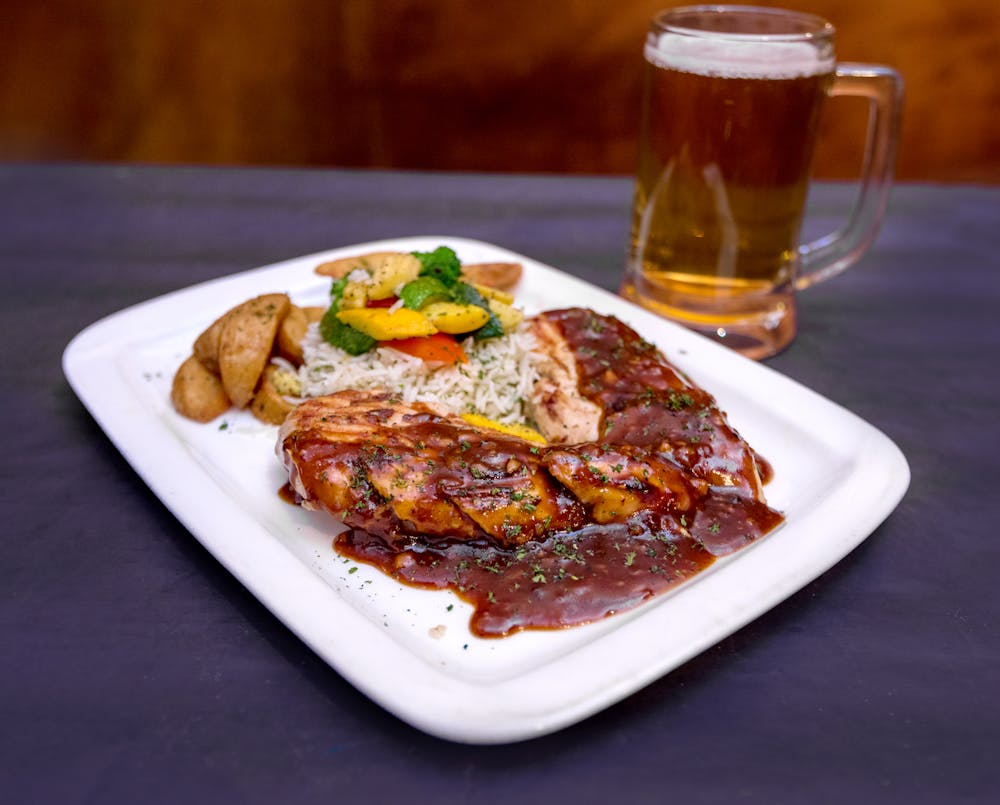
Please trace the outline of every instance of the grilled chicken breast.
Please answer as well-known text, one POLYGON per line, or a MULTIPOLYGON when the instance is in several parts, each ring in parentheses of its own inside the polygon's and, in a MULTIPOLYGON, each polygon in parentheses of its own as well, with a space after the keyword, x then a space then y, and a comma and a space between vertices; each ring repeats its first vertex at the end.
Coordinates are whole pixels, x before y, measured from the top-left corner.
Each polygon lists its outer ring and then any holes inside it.
POLYGON ((529 400, 530 411, 544 436, 552 443, 600 442, 610 444, 640 446, 671 454, 682 467, 714 486, 736 488, 763 501, 762 486, 769 467, 729 424, 713 397, 672 366, 659 350, 618 319, 579 308, 543 312, 528 323, 542 356, 537 365, 540 378, 529 400))
POLYGON ((672 528, 704 543, 710 552, 726 552, 757 537, 781 518, 746 494, 721 495, 709 482, 686 470, 670 452, 653 447, 595 444, 546 446, 473 425, 444 410, 424 403, 405 403, 388 392, 346 391, 305 401, 294 409, 280 428, 277 451, 289 475, 290 484, 301 506, 329 511, 349 527, 370 533, 397 547, 415 542, 444 543, 468 541, 510 548, 595 525, 630 524, 637 526, 671 519, 672 528), (717 538, 720 520, 728 525, 725 545, 717 538))
POLYGON ((289 474, 291 486, 305 507, 324 509, 340 517, 346 525, 373 533, 391 542, 412 535, 432 539, 465 540, 488 539, 502 545, 517 545, 556 529, 569 531, 585 522, 585 512, 579 501, 558 488, 540 464, 537 444, 490 430, 476 428, 459 417, 429 404, 404 403, 390 393, 347 391, 305 401, 289 415, 279 432, 278 451, 289 474))
POLYGON ((452 590, 475 607, 469 629, 480 636, 500 636, 525 628, 551 628, 586 622, 634 607, 646 599, 685 582, 715 559, 741 548, 774 529, 784 518, 765 503, 761 490, 767 466, 727 422, 713 397, 683 376, 653 347, 620 321, 585 310, 573 309, 542 313, 530 323, 539 352, 537 381, 531 401, 534 419, 550 442, 545 445, 475 424, 438 405, 404 402, 398 394, 380 391, 345 391, 306 400, 291 411, 280 428, 276 448, 299 504, 331 513, 349 528, 334 539, 341 555, 372 564, 406 584, 452 590))
POLYGON ((529 399, 530 412, 539 429, 549 442, 566 444, 594 442, 598 441, 603 412, 599 404, 581 395, 579 391, 579 372, 576 354, 556 321, 542 314, 529 320, 529 329, 535 341, 537 381, 529 399))
POLYGON ((393 542, 417 536, 431 540, 486 540, 507 548, 595 523, 623 522, 640 511, 688 512, 707 495, 709 484, 684 472, 670 455, 627 445, 611 447, 595 444, 551 448, 491 430, 474 427, 461 418, 426 403, 404 403, 389 393, 347 391, 306 401, 293 410, 280 429, 277 450, 287 471, 292 488, 303 507, 328 510, 349 525, 393 542))

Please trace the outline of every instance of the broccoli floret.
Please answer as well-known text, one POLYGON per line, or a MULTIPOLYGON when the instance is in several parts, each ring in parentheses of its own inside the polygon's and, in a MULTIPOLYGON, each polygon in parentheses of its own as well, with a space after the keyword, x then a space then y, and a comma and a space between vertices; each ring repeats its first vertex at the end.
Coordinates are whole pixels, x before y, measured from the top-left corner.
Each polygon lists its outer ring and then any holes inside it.
POLYGON ((456 254, 450 247, 440 246, 431 252, 412 252, 412 254, 420 260, 422 266, 420 276, 434 277, 447 287, 454 286, 461 274, 461 264, 456 254))
POLYGON ((438 279, 432 276, 421 276, 403 286, 399 293, 399 298, 403 300, 404 306, 413 310, 419 310, 425 305, 433 301, 447 301, 452 298, 448 288, 438 279))
POLYGON ((325 340, 332 345, 341 349, 351 355, 360 355, 369 351, 376 345, 377 341, 368 335, 340 321, 337 317, 337 305, 332 303, 319 323, 320 333, 325 340))

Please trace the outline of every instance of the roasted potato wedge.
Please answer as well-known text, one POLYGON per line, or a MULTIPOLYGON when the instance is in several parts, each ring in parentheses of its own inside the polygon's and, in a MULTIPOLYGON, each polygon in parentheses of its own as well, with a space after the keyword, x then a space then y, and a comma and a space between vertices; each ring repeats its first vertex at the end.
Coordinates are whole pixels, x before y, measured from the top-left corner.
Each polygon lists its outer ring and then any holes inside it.
POLYGON ((303 308, 309 323, 315 323, 320 321, 323 317, 327 309, 326 307, 318 306, 307 306, 303 308))
POLYGON ((468 264, 462 266, 462 276, 465 281, 502 290, 509 290, 519 281, 523 272, 521 263, 497 262, 490 263, 468 264))
MULTIPOLYGON (((462 276, 465 281, 507 291, 514 286, 522 276, 523 268, 520 263, 506 262, 493 262, 489 263, 467 264, 462 267, 462 276)), ((388 258, 395 258, 407 255, 400 252, 374 252, 366 254, 348 257, 322 263, 315 268, 315 273, 340 279, 359 267, 365 269, 371 274, 388 258)))
POLYGON ((193 347, 194 355, 206 369, 215 374, 219 374, 218 352, 219 348, 219 342, 224 324, 228 316, 232 313, 232 309, 217 318, 208 328, 201 333, 195 341, 193 347))
POLYGON ((289 296, 282 293, 260 295, 242 304, 233 310, 223 323, 219 340, 218 359, 220 375, 225 392, 238 408, 245 408, 254 396, 254 392, 274 348, 278 329, 290 306, 289 296))
POLYGON ((302 341, 310 324, 319 321, 325 312, 326 308, 313 306, 301 308, 295 305, 291 305, 286 315, 279 326, 276 339, 277 353, 297 367, 303 363, 302 341))
POLYGON ((254 417, 267 424, 278 425, 282 424, 294 405, 287 400, 276 384, 276 376, 282 372, 277 366, 271 364, 265 368, 261 382, 250 404, 250 410, 254 417))
POLYGON ((309 322, 304 309, 292 304, 279 327, 276 338, 277 353, 288 361, 297 366, 301 365, 303 359, 301 342, 305 335, 309 322))
POLYGON ((198 422, 208 422, 218 417, 230 408, 231 402, 224 389, 220 378, 201 363, 193 353, 180 366, 174 376, 171 391, 171 401, 174 407, 181 415, 198 422))
POLYGON ((362 268, 371 273, 387 258, 401 256, 405 254, 401 252, 375 252, 367 254, 352 256, 322 263, 314 269, 315 273, 339 279, 345 276, 357 268, 362 268))

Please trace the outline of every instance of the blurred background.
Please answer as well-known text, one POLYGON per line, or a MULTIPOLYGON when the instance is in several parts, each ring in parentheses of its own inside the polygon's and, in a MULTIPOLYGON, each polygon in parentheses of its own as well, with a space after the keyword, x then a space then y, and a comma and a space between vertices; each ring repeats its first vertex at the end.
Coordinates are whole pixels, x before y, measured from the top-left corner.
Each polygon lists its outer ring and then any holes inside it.
MULTIPOLYGON (((634 168, 643 43, 649 17, 668 4, 660 0, 227 0, 1 0, 0 5, 0 161, 55 160, 597 174, 629 174, 634 168)), ((1000 182, 1000 4, 990 0, 801 0, 776 4, 826 16, 837 27, 839 59, 888 64, 904 74, 907 93, 897 177, 902 180, 1000 182)), ((827 106, 814 174, 823 179, 849 178, 858 174, 866 108, 863 100, 837 99, 827 106)))

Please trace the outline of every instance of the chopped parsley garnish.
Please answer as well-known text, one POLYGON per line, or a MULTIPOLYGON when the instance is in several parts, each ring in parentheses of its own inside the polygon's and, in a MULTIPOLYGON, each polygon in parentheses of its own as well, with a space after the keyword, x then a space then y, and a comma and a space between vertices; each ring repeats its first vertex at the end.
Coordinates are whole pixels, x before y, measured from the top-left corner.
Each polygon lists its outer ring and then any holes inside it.
POLYGON ((668 405, 671 410, 675 411, 679 411, 685 408, 693 406, 695 402, 692 396, 685 392, 679 392, 671 390, 668 396, 668 405))

